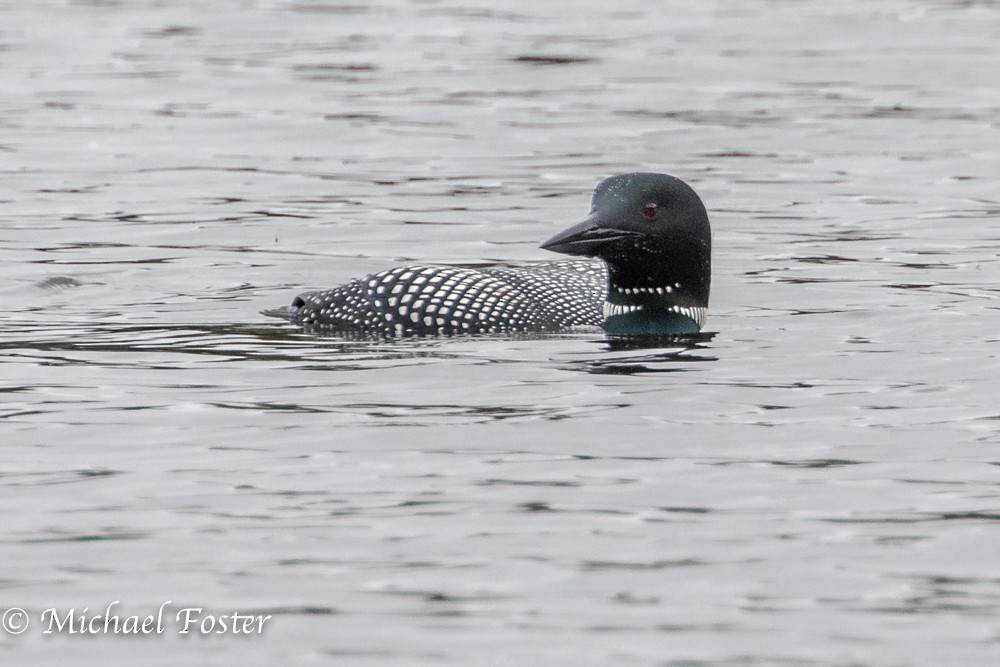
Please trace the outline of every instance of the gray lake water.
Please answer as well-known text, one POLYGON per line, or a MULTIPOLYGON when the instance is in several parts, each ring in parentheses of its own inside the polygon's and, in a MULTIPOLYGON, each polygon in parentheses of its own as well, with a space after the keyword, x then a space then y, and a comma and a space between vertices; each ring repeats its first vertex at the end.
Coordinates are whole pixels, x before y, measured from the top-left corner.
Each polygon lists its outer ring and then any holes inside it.
POLYGON ((997 665, 1000 659, 1000 7, 996 2, 929 0, 708 2, 257 0, 211 2, 0 0, 0 495, 6 509, 0 535, 0 608, 11 632, 0 634, 0 660, 11 665, 193 664, 826 666, 997 665), (591 189, 603 176, 637 169, 669 172, 690 182, 706 201, 714 227, 715 262, 708 336, 677 348, 621 347, 597 334, 366 342, 314 337, 260 314, 297 294, 407 262, 520 263, 551 259, 537 244, 587 214, 591 189), (103 616, 115 600, 121 617, 152 615, 169 600, 162 634, 80 636, 46 630, 46 613, 103 616), (179 633, 178 613, 192 607, 204 615, 271 615, 260 634, 179 633))

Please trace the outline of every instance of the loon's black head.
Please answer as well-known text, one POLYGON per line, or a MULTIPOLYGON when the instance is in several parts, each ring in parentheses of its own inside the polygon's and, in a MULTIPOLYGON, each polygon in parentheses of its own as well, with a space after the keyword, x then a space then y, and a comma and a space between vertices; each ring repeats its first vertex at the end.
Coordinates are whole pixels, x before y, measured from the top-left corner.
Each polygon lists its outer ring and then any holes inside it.
POLYGON ((684 329, 700 330, 708 304, 711 274, 711 230, 705 207, 693 189, 681 180, 665 174, 651 173, 630 173, 607 178, 596 187, 593 196, 591 214, 586 220, 548 240, 542 248, 566 254, 599 257, 609 266, 609 284, 605 315, 605 329, 613 333, 687 333, 684 329))

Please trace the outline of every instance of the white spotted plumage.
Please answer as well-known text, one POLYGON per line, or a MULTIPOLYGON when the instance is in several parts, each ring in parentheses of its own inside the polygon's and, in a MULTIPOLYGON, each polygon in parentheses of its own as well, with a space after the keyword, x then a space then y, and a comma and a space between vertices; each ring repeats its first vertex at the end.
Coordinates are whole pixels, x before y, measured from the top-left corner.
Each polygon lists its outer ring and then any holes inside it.
POLYGON ((483 333, 559 330, 574 326, 599 326, 603 320, 602 306, 606 292, 607 270, 603 262, 591 260, 546 262, 526 267, 476 269, 444 266, 412 266, 395 268, 331 289, 301 295, 291 315, 295 322, 311 328, 333 330, 351 330, 371 334, 397 336, 414 334, 483 333))

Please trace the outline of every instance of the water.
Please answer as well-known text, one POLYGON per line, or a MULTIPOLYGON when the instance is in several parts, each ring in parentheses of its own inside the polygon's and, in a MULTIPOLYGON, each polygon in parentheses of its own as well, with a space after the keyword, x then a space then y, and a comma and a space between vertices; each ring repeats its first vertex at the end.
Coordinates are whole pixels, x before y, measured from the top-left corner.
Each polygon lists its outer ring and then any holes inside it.
POLYGON ((1000 6, 992 2, 927 1, 710 3, 254 1, 160 2, 0 2, 0 283, 2 556, 0 608, 24 608, 31 625, 20 635, 0 634, 0 655, 10 664, 130 664, 561 665, 993 665, 1000 659, 1000 472, 998 219, 1000 6), (605 175, 637 169, 671 172, 693 184, 709 208, 716 235, 710 334, 686 347, 620 348, 593 334, 368 342, 309 337, 258 314, 296 295, 405 262, 493 263, 550 259, 537 244, 586 214, 590 189, 605 175), (121 616, 153 614, 169 600, 165 633, 145 637, 45 635, 45 609, 102 614, 117 599, 121 616), (271 615, 261 634, 179 635, 175 613, 194 606, 213 614, 271 615))

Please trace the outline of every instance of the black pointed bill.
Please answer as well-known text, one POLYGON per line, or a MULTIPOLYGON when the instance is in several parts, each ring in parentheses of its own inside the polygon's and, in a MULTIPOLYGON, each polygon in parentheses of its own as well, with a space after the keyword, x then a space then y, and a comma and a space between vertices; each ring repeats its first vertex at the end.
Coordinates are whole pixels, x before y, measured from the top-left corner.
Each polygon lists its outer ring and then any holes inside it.
POLYGON ((582 222, 554 236, 540 246, 543 249, 564 254, 573 255, 596 256, 600 254, 602 249, 613 243, 624 239, 636 237, 639 233, 609 228, 602 226, 598 215, 594 214, 582 222))

